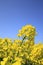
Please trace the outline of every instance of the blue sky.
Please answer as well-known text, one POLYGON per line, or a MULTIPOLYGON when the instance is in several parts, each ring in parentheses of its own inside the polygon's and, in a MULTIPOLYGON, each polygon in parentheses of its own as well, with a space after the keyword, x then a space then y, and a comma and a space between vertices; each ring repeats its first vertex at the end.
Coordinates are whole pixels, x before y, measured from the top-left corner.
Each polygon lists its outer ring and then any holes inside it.
POLYGON ((27 25, 25 24, 30 24, 34 26, 35 28, 36 26, 36 30, 38 34, 35 39, 36 44, 37 43, 40 42, 38 41, 43 42, 43 0, 0 0, 0 37, 5 38, 6 37, 14 39, 17 37, 18 30, 22 28, 22 26, 27 25))

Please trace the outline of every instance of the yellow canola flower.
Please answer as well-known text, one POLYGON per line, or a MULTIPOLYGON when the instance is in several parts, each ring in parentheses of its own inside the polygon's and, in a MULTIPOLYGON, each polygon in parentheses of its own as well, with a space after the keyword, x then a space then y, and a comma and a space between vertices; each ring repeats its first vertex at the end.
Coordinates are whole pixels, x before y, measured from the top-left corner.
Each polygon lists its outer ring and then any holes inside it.
POLYGON ((5 65, 8 59, 8 57, 6 58, 4 58, 2 62, 1 60, 1 65, 5 65))
POLYGON ((27 28, 27 30, 33 28, 35 28, 31 25, 25 25, 27 26, 23 26, 22 29, 23 30, 25 31, 27 28))
POLYGON ((43 59, 41 59, 41 64, 43 64, 43 59))
POLYGON ((21 65, 21 62, 17 61, 16 62, 11 65, 21 65))
POLYGON ((34 36, 31 38, 34 38, 36 34, 35 27, 34 27, 31 25, 25 25, 27 26, 23 26, 21 30, 19 30, 18 36, 20 37, 24 35, 27 37, 34 36))
POLYGON ((4 39, 0 38, 0 42, 2 42, 2 40, 4 39))
POLYGON ((43 65, 43 58, 39 60, 38 59, 38 63, 43 65))
POLYGON ((22 58, 16 57, 15 56, 15 60, 20 61, 22 61, 22 58))
POLYGON ((29 33, 29 32, 26 32, 24 33, 28 38, 30 34, 29 33))
POLYGON ((43 44, 35 44, 33 47, 33 51, 32 49, 30 56, 30 58, 33 62, 35 60, 36 61, 40 63, 39 59, 40 60, 41 59, 42 61, 43 55, 43 51, 42 53, 43 48, 43 44), (37 60, 38 60, 39 61, 37 61, 37 60))
POLYGON ((11 39, 7 38, 3 39, 8 42, 11 42, 11 39))
MULTIPOLYGON (((24 64, 25 65, 25 64, 27 62, 27 63, 30 63, 31 61, 32 65, 37 65, 38 62, 38 65, 43 65, 43 44, 34 44, 34 37, 35 37, 36 31, 35 31, 35 28, 32 25, 26 25, 26 26, 23 26, 21 30, 19 30, 19 33, 18 36, 20 36, 21 37, 22 36, 22 40, 17 39, 12 42, 9 38, 0 39, 0 62, 1 64, 0 65, 23 65, 24 64), (34 64, 34 61, 36 64, 34 64), (21 44, 21 43, 23 43, 21 44), (6 58, 5 57, 6 57, 6 58)), ((30 65, 30 64, 28 64, 28 65, 30 65)), ((27 64, 26 64, 27 65, 27 64)))
POLYGON ((17 34, 17 36, 21 37, 23 35, 21 34, 17 34))
POLYGON ((13 41, 15 42, 13 43, 21 43, 22 41, 18 39, 13 41))
POLYGON ((2 48, 5 50, 7 50, 8 49, 6 45, 5 47, 2 48))
POLYGON ((22 59, 23 58, 15 57, 16 62, 11 65, 21 65, 22 59))
POLYGON ((7 61, 8 60, 8 56, 7 58, 2 59, 5 61, 7 61))
POLYGON ((10 47, 11 47, 11 49, 17 50, 18 48, 18 44, 17 43, 13 43, 10 47))
POLYGON ((5 41, 4 38, 1 42, 2 44, 6 42, 5 41))

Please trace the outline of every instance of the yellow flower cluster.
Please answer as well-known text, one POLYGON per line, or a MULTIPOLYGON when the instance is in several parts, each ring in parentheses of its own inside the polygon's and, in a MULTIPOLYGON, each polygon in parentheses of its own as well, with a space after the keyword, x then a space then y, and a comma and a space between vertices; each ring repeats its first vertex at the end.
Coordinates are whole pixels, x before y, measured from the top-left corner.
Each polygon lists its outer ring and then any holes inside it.
POLYGON ((37 44, 34 45, 30 55, 31 60, 35 60, 33 61, 40 63, 38 64, 43 64, 43 44, 39 44, 41 43, 37 44))
POLYGON ((17 35, 21 37, 20 39, 17 39, 13 41, 10 39, 6 38, 4 39, 0 38, 0 65, 43 65, 43 44, 39 43, 40 44, 35 44, 34 41, 34 37, 35 39, 36 32, 35 28, 31 25, 27 25, 23 27, 21 28, 23 29, 19 30, 19 34, 17 35))
POLYGON ((20 37, 24 35, 24 36, 32 38, 35 38, 33 37, 37 34, 36 33, 35 27, 34 27, 31 25, 25 25, 27 26, 23 26, 21 30, 19 30, 19 32, 18 36, 20 36, 20 37))

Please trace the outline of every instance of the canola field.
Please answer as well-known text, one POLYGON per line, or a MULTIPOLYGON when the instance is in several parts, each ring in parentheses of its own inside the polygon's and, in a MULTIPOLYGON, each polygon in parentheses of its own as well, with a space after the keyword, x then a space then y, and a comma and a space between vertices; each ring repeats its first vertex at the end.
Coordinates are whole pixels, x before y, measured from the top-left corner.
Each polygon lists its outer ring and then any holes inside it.
POLYGON ((5 39, 0 38, 0 65, 43 65, 43 44, 41 43, 35 44, 35 36, 37 35, 36 30, 36 28, 34 26, 30 25, 26 25, 22 27, 19 31, 17 35, 18 37, 18 39, 15 39, 13 42, 12 40, 8 38, 3 38, 5 39))

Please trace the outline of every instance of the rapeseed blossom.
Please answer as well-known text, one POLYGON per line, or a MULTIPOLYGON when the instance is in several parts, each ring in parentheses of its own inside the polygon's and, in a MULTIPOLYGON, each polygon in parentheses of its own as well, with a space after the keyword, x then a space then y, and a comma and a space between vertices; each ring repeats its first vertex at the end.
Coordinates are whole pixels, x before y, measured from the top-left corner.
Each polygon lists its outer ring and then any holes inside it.
POLYGON ((12 40, 8 38, 3 38, 5 39, 0 38, 0 65, 43 65, 43 44, 41 43, 35 44, 34 39, 36 35, 36 30, 34 26, 30 25, 25 25, 27 26, 23 26, 22 29, 19 30, 18 37, 22 37, 18 39, 15 39, 12 43, 12 40))

